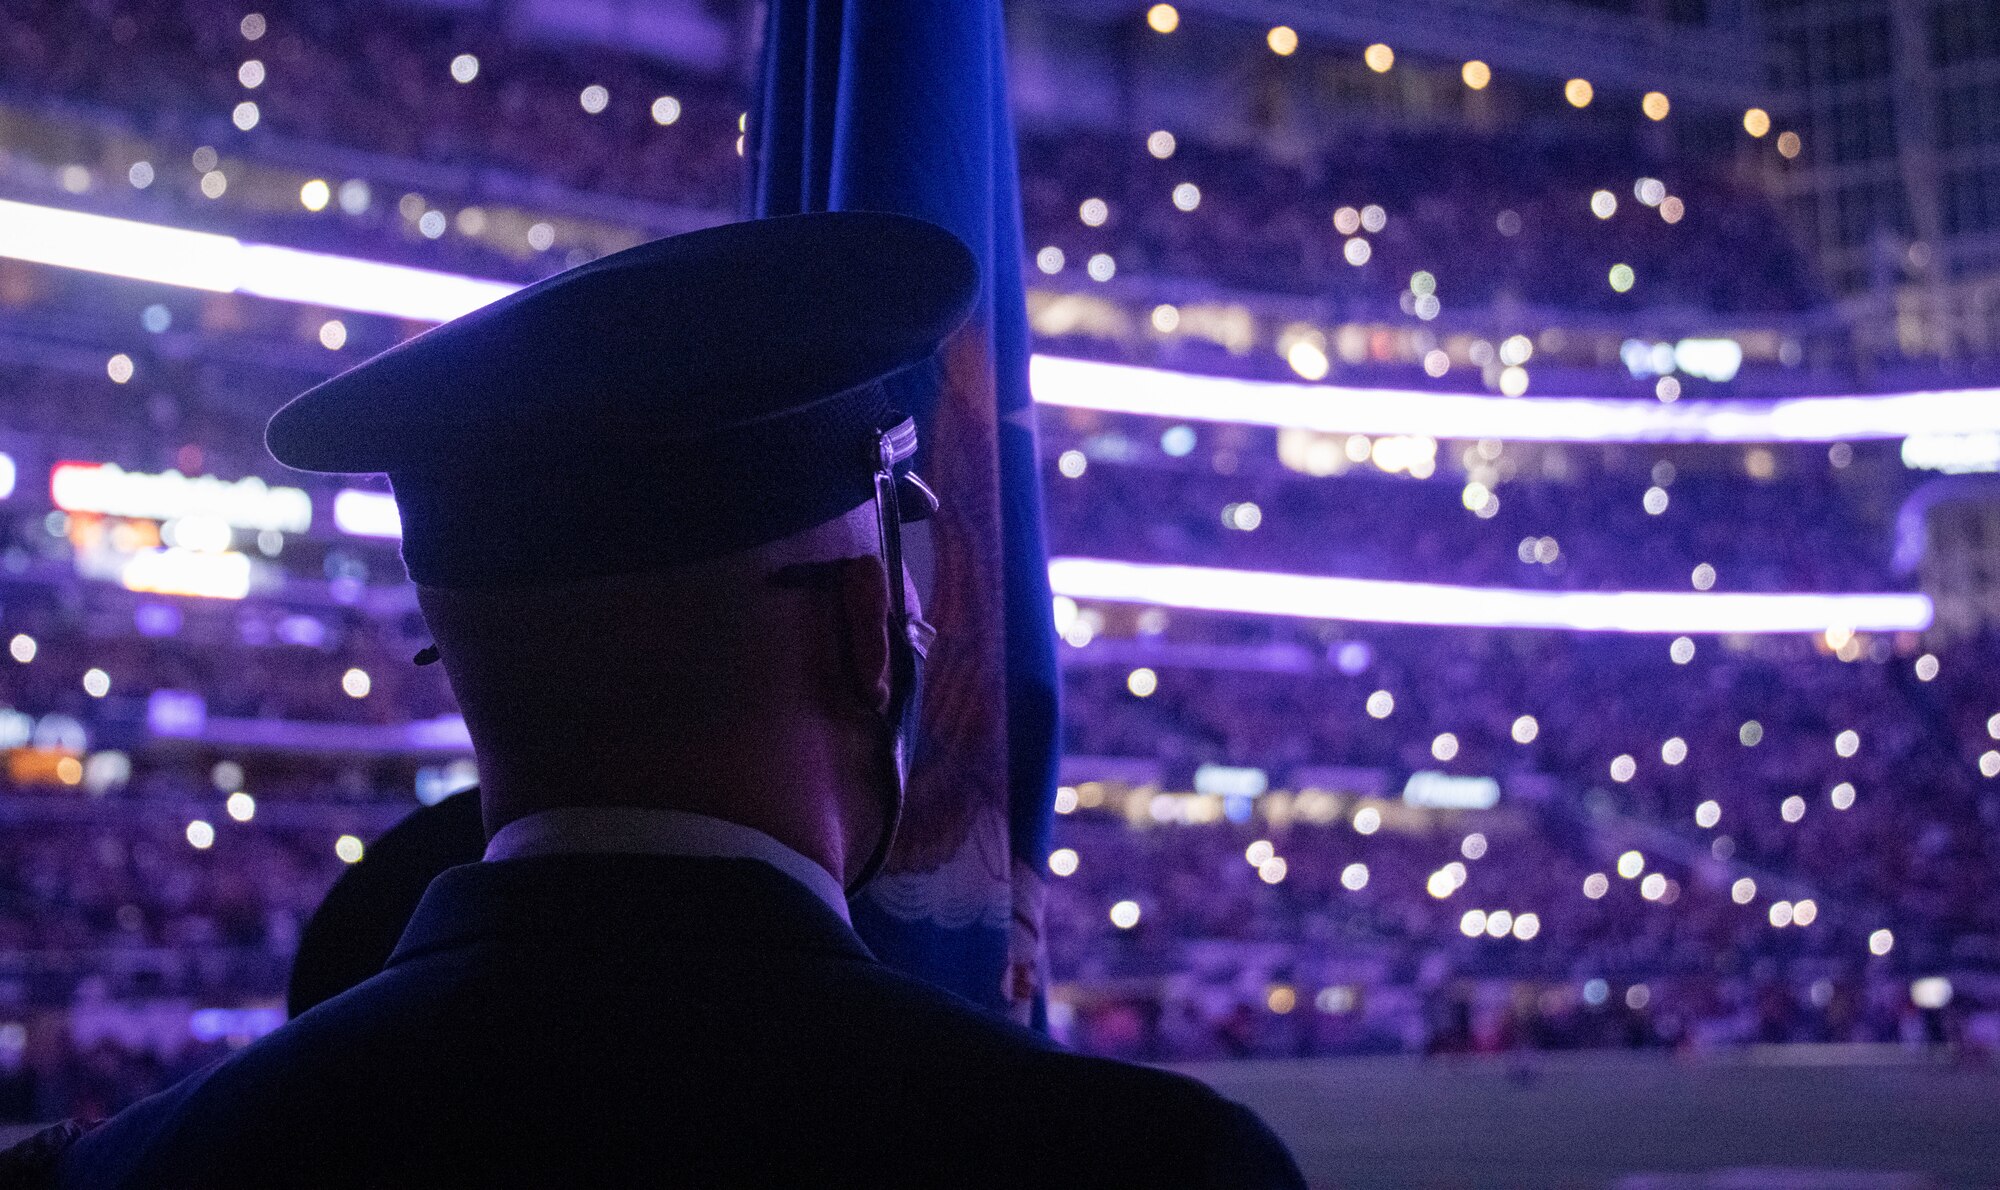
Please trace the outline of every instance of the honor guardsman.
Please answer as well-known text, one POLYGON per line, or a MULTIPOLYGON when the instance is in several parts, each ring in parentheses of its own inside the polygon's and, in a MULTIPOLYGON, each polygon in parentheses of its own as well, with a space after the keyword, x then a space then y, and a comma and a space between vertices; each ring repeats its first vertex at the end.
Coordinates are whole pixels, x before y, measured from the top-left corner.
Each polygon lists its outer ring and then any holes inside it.
POLYGON ((547 280, 418 337, 304 394, 272 417, 267 442, 279 461, 310 472, 387 472, 402 513, 404 559, 477 752, 485 854, 431 881, 385 967, 217 1066, 137 1105, 69 1146, 56 1173, 65 1187, 273 1190, 280 1187, 969 1186, 1293 1187, 1302 1184, 1287 1154, 1252 1113, 1177 1075, 1080 1056, 876 962, 848 924, 846 897, 879 865, 894 834, 928 628, 902 575, 901 525, 932 510, 934 496, 908 469, 916 432, 883 381, 930 361, 975 300, 974 257, 947 231, 902 215, 834 212, 739 223, 649 243, 547 280))

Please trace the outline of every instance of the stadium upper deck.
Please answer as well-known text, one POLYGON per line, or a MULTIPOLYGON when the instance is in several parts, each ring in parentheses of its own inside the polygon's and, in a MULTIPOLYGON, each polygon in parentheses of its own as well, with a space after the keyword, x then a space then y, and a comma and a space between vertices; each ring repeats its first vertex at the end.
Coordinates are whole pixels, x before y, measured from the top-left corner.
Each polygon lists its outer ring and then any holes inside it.
MULTIPOLYGON (((1301 326, 1320 336, 1335 371, 1387 364, 1413 375, 1448 340, 1558 330, 1543 360, 1600 372, 1636 330, 1669 337, 1731 331, 1746 345, 1751 371, 1840 356, 1841 328, 1825 319, 1813 272, 1727 157, 1620 136, 1634 122, 1551 99, 1557 111, 1420 124, 1364 124, 1302 152, 1249 142, 1197 108, 1108 128, 1032 120, 1023 128, 1030 248, 1044 278, 1036 322, 1045 338, 1145 351, 1160 337, 1207 343, 1231 355, 1264 348, 1288 354, 1301 326), (1159 304, 1197 307, 1163 331, 1159 304)), ((567 44, 521 43, 480 16, 352 4, 265 9, 251 41, 235 8, 193 1, 165 11, 97 7, 84 30, 58 24, 54 10, 16 10, 0 46, 15 78, 42 80, 14 94, 1 181, 15 196, 303 246, 338 243, 358 253, 523 280, 665 231, 729 217, 738 201, 741 98, 732 77, 567 44)))

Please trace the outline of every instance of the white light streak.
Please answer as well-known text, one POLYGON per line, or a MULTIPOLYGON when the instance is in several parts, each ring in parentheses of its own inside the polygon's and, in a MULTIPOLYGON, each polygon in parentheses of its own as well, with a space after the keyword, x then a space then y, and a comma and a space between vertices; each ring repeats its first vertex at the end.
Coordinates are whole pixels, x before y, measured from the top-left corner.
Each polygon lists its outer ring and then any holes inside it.
POLYGON ((1716 400, 1663 405, 1659 401, 1605 398, 1518 398, 1502 402, 1483 394, 1459 394, 1233 379, 1039 355, 1031 363, 1031 381, 1037 403, 1164 418, 1376 435, 1424 435, 1462 439, 1491 438, 1509 441, 1639 442, 1822 442, 1901 438, 1921 432, 1961 433, 2000 430, 2000 388, 1795 398, 1771 402, 1716 400))
MULTIPOLYGON (((1718 400, 1672 404, 1619 398, 1519 398, 1503 402, 1479 395, 1232 379, 1038 355, 1032 361, 1031 380, 1038 403, 1195 421, 1309 429, 1324 432, 1534 441, 1621 442, 1837 442, 2000 431, 2000 388, 1792 398, 1773 402, 1718 400)), ((416 321, 442 322, 469 312, 519 288, 510 283, 238 240, 232 237, 0 199, 0 257, 215 292, 229 292, 416 321)))
POLYGON ((421 321, 445 321, 475 309, 519 288, 515 285, 390 264, 240 241, 232 237, 0 200, 0 256, 32 262, 214 292, 228 292, 421 321))
POLYGON ((1915 593, 1855 594, 1547 591, 1315 576, 1064 557, 1050 561, 1050 579, 1055 592, 1072 598, 1250 615, 1441 626, 1539 628, 1636 633, 1820 633, 1833 623, 1868 631, 1921 631, 1931 623, 1933 611, 1929 597, 1915 593))

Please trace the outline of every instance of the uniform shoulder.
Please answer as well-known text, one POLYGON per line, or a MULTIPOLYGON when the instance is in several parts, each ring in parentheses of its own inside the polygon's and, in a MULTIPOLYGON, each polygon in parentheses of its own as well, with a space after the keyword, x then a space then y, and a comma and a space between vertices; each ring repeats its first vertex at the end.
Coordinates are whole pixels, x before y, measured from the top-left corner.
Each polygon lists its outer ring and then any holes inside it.
POLYGON ((252 1185, 247 1173, 286 1136, 315 1137, 320 1124, 336 1117, 333 1107, 367 1101, 356 1093, 368 1070, 384 1068, 385 1041, 377 1037, 364 1050, 354 1043, 383 1030, 356 1027, 370 1006, 388 1000, 376 990, 392 982, 381 978, 329 1001, 235 1053, 124 1109, 69 1147, 60 1165, 60 1187, 104 1188, 179 1184, 175 1170, 202 1168, 204 1183, 217 1186, 252 1185))
POLYGON ((1051 1060, 1067 1073, 1066 1084, 1085 1097, 1074 1102, 1074 1109, 1098 1120, 1107 1135, 1121 1129, 1151 1151, 1160 1167, 1171 1170, 1175 1184, 1198 1187, 1240 1187, 1246 1190, 1290 1190, 1305 1183, 1287 1148, 1255 1112, 1192 1077, 1175 1072, 1058 1050, 1051 1060))
POLYGON ((1173 1185, 1289 1189, 1305 1184, 1284 1145, 1254 1112, 1194 1078, 1176 1072, 1069 1051, 1046 1036, 950 994, 900 975, 884 974, 910 1026, 953 1036, 949 1049, 974 1056, 985 1092, 1003 1100, 990 1106, 1024 1131, 1077 1154, 1087 1164, 1128 1173, 1141 1169, 1162 1170, 1173 1185))
POLYGON ((45 1185, 96 1190, 133 1184, 148 1155, 170 1134, 189 1101, 213 1073, 214 1068, 194 1074, 130 1106, 66 1144, 53 1167, 53 1176, 45 1185))

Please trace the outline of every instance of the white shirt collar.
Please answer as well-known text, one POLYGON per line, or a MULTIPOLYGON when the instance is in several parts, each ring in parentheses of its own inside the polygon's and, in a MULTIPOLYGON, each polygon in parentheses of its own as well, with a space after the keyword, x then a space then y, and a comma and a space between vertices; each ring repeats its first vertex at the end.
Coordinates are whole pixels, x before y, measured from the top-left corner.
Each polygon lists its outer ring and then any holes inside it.
POLYGON ((507 823, 491 837, 483 857, 489 861, 557 854, 641 854, 686 857, 737 858, 759 860, 805 886, 845 922, 852 922, 842 886, 827 869, 759 829, 701 814, 661 808, 582 806, 558 808, 534 813, 507 823))

